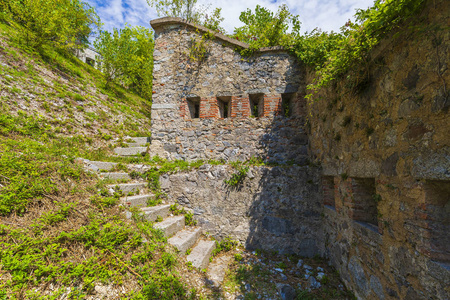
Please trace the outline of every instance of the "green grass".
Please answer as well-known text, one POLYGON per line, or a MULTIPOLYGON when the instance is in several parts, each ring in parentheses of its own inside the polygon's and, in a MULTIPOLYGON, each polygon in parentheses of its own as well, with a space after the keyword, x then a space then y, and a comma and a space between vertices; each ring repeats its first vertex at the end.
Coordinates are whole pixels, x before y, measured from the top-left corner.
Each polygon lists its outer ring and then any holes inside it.
MULTIPOLYGON (((150 115, 150 103, 118 86, 105 90, 102 74, 67 54, 58 52, 49 47, 44 47, 38 51, 25 47, 17 37, 20 26, 11 27, 0 22, 0 39, 10 46, 0 47, 4 60, 19 65, 16 69, 1 66, 0 89, 10 92, 0 100, 0 264, 1 267, 0 299, 57 299, 65 296, 70 299, 82 299, 93 293, 96 284, 124 287, 126 292, 119 296, 126 299, 191 299, 198 298, 195 291, 185 284, 179 274, 180 268, 177 259, 160 231, 153 229, 150 223, 138 219, 126 220, 119 202, 119 194, 109 195, 106 191, 103 183, 77 163, 77 157, 111 159, 111 137, 117 133, 148 136, 148 127, 143 127, 134 121, 115 123, 110 116, 120 115, 124 119, 148 119, 150 115), (14 95, 28 93, 35 96, 26 98, 28 110, 22 112, 14 95), (86 121, 93 127, 94 122, 101 123, 103 129, 100 135, 95 127, 90 132, 83 132, 86 121), (58 77, 48 82, 41 78, 43 68, 58 77), (31 107, 43 107, 40 112, 31 107), (73 101, 84 102, 82 106, 73 101), (79 122, 80 117, 87 120, 79 122), (53 105, 62 102, 60 106, 53 105)), ((164 170, 175 170, 180 167, 168 163, 164 170)), ((119 159, 121 168, 133 159, 119 159)), ((149 157, 141 157, 137 161, 148 161, 149 157)))

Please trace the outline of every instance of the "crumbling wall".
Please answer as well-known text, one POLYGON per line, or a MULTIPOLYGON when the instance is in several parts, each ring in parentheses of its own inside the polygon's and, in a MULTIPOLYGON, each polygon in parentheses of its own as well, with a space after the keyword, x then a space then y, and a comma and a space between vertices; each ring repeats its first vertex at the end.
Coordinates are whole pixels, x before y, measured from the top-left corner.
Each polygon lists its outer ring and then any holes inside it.
POLYGON ((407 24, 373 51, 370 64, 359 70, 353 70, 332 88, 322 94, 322 100, 313 103, 309 108, 312 116, 310 137, 311 151, 323 168, 322 188, 324 200, 324 222, 326 255, 340 272, 342 278, 360 299, 449 299, 450 273, 450 157, 449 111, 450 101, 448 96, 449 80, 448 60, 449 30, 440 28, 448 28, 448 9, 444 1, 430 1, 421 16, 417 17, 412 30, 407 24))
POLYGON ((161 189, 167 193, 170 202, 192 209, 199 224, 206 231, 219 240, 228 236, 241 241, 248 249, 261 249, 288 254, 296 254, 309 257, 323 253, 322 211, 318 181, 320 177, 317 167, 311 166, 304 166, 250 167, 249 171, 243 182, 236 186, 225 185, 224 180, 229 179, 236 170, 229 166, 221 165, 216 166, 205 164, 199 170, 162 176, 161 181, 161 189))
POLYGON ((273 162, 304 161, 306 157, 306 145, 308 140, 303 130, 305 110, 304 94, 306 69, 291 56, 278 48, 263 49, 250 57, 241 56, 238 51, 249 46, 219 34, 207 38, 203 37, 207 29, 183 21, 177 18, 163 18, 151 22, 155 32, 154 70, 152 116, 152 134, 151 153, 165 158, 190 160, 203 159, 244 160, 254 156, 259 156, 273 162), (197 57, 199 51, 192 53, 192 48, 195 43, 203 43, 205 54, 204 58, 197 57))

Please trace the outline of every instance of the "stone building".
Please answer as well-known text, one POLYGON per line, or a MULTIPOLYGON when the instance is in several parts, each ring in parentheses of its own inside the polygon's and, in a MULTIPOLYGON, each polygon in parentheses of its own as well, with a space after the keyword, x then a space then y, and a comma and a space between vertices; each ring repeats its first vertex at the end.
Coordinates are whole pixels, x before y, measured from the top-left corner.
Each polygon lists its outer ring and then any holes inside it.
POLYGON ((435 29, 449 23, 444 1, 430 1, 415 22, 424 30, 416 31, 403 28, 382 42, 374 49, 367 79, 352 85, 349 79, 338 82, 331 88, 320 92, 321 100, 307 106, 304 99, 307 84, 313 80, 309 70, 288 53, 278 48, 262 49, 248 58, 238 53, 248 45, 216 33, 205 36, 208 30, 176 18, 163 18, 150 22, 155 31, 154 82, 151 153, 167 158, 188 160, 209 159, 229 161, 244 160, 257 156, 274 165, 253 166, 240 187, 231 188, 222 183, 234 172, 231 168, 223 165, 206 164, 198 170, 162 176, 160 185, 173 201, 193 209, 201 226, 220 239, 229 235, 242 241, 249 248, 259 248, 307 256, 322 255, 339 271, 343 280, 359 299, 449 299, 450 285, 450 153, 448 81, 449 31, 435 29))
POLYGON ((77 57, 83 62, 88 64, 97 69, 101 68, 100 67, 100 61, 99 59, 100 55, 94 48, 90 47, 87 48, 83 50, 81 50, 77 49, 75 53, 76 57, 77 57))

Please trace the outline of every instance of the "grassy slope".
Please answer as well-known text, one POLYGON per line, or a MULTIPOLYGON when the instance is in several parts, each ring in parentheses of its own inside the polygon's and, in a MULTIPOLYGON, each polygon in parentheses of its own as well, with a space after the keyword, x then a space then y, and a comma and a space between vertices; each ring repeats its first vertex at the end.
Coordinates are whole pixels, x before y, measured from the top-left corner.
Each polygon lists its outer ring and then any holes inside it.
POLYGON ((63 295, 78 299, 91 296, 95 298, 158 299, 188 298, 194 295, 180 277, 176 258, 167 247, 165 239, 147 223, 125 220, 117 199, 104 192, 103 184, 94 176, 85 172, 75 161, 75 157, 98 158, 107 158, 113 148, 111 137, 149 135, 149 102, 118 87, 111 92, 102 89, 102 78, 100 73, 70 56, 65 57, 49 48, 37 53, 18 43, 19 38, 18 29, 0 23, 0 88, 1 92, 0 123, 0 299, 58 299, 63 295), (108 294, 99 294, 97 290, 103 286, 107 287, 108 294))

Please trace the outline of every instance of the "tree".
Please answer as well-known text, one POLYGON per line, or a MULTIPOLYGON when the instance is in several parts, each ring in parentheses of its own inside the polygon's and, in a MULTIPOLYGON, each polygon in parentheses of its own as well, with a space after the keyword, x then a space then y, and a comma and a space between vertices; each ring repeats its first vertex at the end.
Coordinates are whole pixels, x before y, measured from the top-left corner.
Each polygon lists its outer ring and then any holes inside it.
POLYGON ((156 9, 158 16, 180 17, 190 22, 199 23, 201 12, 196 8, 197 0, 147 0, 148 4, 156 9))
POLYGON ((239 18, 245 25, 241 27, 235 28, 234 37, 249 44, 253 48, 270 47, 280 45, 287 45, 300 36, 300 22, 297 16, 290 13, 288 8, 285 4, 280 6, 276 14, 261 6, 257 5, 254 13, 249 9, 241 13, 239 18))
POLYGON ((10 0, 8 4, 8 9, 13 20, 17 22, 25 28, 24 34, 28 45, 38 47, 44 44, 51 44, 59 48, 67 49, 84 48, 88 45, 88 38, 100 25, 100 20, 93 8, 86 3, 79 0, 10 0))
POLYGON ((221 15, 221 8, 215 8, 212 12, 208 13, 210 6, 197 6, 197 0, 147 0, 148 4, 156 9, 158 16, 163 17, 167 16, 170 17, 179 17, 189 22, 204 26, 214 31, 224 32, 224 29, 219 25, 224 19, 221 15))
POLYGON ((94 44, 100 55, 101 68, 106 77, 107 86, 113 81, 133 90, 145 98, 151 99, 152 72, 153 64, 152 55, 154 44, 151 31, 144 27, 139 26, 133 27, 126 26, 124 29, 114 29, 112 33, 105 31, 101 31, 94 44))

